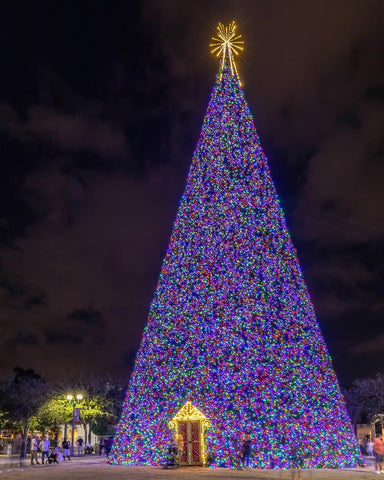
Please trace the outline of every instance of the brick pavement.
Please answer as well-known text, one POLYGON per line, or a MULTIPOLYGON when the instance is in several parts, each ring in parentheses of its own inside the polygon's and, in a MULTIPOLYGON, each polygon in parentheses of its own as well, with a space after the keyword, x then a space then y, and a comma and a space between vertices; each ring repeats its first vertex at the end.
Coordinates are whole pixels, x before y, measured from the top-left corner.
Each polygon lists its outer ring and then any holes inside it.
MULTIPOLYGON (((242 480, 250 479, 261 480, 296 480, 296 472, 286 470, 282 471, 276 470, 258 470, 254 469, 246 470, 214 469, 206 469, 198 467, 187 467, 168 471, 158 467, 131 467, 106 465, 103 457, 89 456, 76 457, 69 461, 63 462, 58 465, 31 465, 27 463, 20 468, 18 463, 11 465, 0 458, 0 480, 124 480, 204 480, 225 480, 229 479, 242 480)), ((372 463, 369 459, 367 468, 359 469, 317 470, 304 470, 300 472, 302 480, 361 480, 378 477, 374 472, 372 463)))

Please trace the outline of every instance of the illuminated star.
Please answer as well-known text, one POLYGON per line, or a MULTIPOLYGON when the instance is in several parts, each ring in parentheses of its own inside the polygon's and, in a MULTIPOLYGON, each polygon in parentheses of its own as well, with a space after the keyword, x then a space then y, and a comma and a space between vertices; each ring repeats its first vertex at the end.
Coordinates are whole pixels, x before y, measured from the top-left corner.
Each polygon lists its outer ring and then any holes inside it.
POLYGON ((226 57, 228 57, 232 75, 236 75, 241 85, 241 83, 234 59, 243 49, 244 42, 240 39, 242 35, 236 35, 236 24, 233 20, 226 28, 223 24, 219 23, 217 28, 218 32, 217 34, 218 38, 212 36, 213 43, 209 44, 212 53, 221 58, 222 67, 224 67, 226 57))

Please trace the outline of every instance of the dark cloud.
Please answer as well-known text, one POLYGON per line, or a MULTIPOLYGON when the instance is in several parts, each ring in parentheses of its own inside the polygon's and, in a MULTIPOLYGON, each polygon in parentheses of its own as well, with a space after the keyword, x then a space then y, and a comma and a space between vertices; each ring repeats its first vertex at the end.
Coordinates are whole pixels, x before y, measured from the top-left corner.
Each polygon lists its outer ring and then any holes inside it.
POLYGON ((24 123, 18 116, 16 111, 9 105, 4 104, 0 106, 0 130, 7 131, 8 135, 24 143, 45 141, 63 152, 80 150, 107 157, 127 158, 129 151, 127 139, 122 131, 99 118, 86 112, 66 113, 58 111, 51 107, 43 106, 30 106, 27 115, 27 119, 24 123))
POLYGON ((384 350, 384 334, 381 334, 376 337, 370 338, 369 340, 363 341, 354 345, 350 347, 350 353, 359 355, 362 354, 369 354, 367 355, 378 353, 382 353, 384 350))
POLYGON ((220 1, 154 0, 150 2, 104 2, 52 5, 36 2, 21 11, 12 5, 0 7, 0 41, 2 45, 0 92, 0 179, 0 311, 3 327, 3 342, 10 350, 2 371, 9 371, 24 358, 23 366, 55 377, 64 356, 69 362, 59 374, 70 376, 105 371, 128 375, 144 326, 172 226, 217 69, 217 60, 210 54, 208 45, 218 23, 235 19, 245 40, 245 51, 238 63, 247 98, 270 165, 315 308, 338 373, 344 381, 374 371, 379 361, 382 313, 384 213, 383 209, 384 141, 382 122, 384 111, 384 3, 380 0, 317 3, 302 0, 220 1))
POLYGON ((54 344, 59 343, 72 344, 76 346, 82 346, 84 342, 84 338, 79 335, 66 330, 56 329, 50 329, 45 332, 45 337, 48 344, 54 344))
POLYGON ((68 318, 76 321, 77 323, 86 325, 87 326, 92 326, 103 327, 105 323, 100 312, 95 310, 91 307, 85 309, 77 309, 72 312, 68 314, 68 318))
POLYGON ((24 345, 33 346, 39 345, 39 341, 37 337, 34 333, 30 331, 26 331, 18 330, 16 333, 16 335, 8 339, 6 343, 8 347, 16 347, 20 345, 24 345))
POLYGON ((28 309, 38 305, 43 305, 44 303, 44 298, 43 296, 37 297, 39 296, 34 296, 30 298, 25 302, 25 308, 28 309))

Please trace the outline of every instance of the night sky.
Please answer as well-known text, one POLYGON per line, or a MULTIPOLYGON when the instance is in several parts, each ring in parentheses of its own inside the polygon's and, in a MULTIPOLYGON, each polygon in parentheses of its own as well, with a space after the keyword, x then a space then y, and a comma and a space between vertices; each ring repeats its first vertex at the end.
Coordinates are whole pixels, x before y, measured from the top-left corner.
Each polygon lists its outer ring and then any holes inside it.
POLYGON ((341 383, 346 386, 355 378, 384 372, 384 2, 380 0, 296 0, 282 1, 162 0, 2 2, 0 8, 0 290, 1 352, 0 375, 10 374, 15 366, 31 368, 50 379, 69 379, 109 373, 127 379, 139 344, 184 185, 219 63, 208 50, 218 22, 236 21, 246 47, 237 64, 257 130, 266 153, 319 322, 341 383))

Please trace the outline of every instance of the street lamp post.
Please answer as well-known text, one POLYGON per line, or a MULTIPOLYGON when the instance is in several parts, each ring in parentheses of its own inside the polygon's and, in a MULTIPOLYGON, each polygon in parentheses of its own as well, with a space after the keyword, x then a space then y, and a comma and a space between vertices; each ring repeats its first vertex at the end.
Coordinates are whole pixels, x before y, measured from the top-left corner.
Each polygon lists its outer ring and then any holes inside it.
POLYGON ((84 397, 80 394, 76 394, 76 396, 71 395, 67 395, 67 399, 71 405, 72 403, 73 405, 72 425, 71 446, 71 456, 74 456, 74 434, 75 424, 76 410, 76 406, 80 403, 83 398, 84 397))

